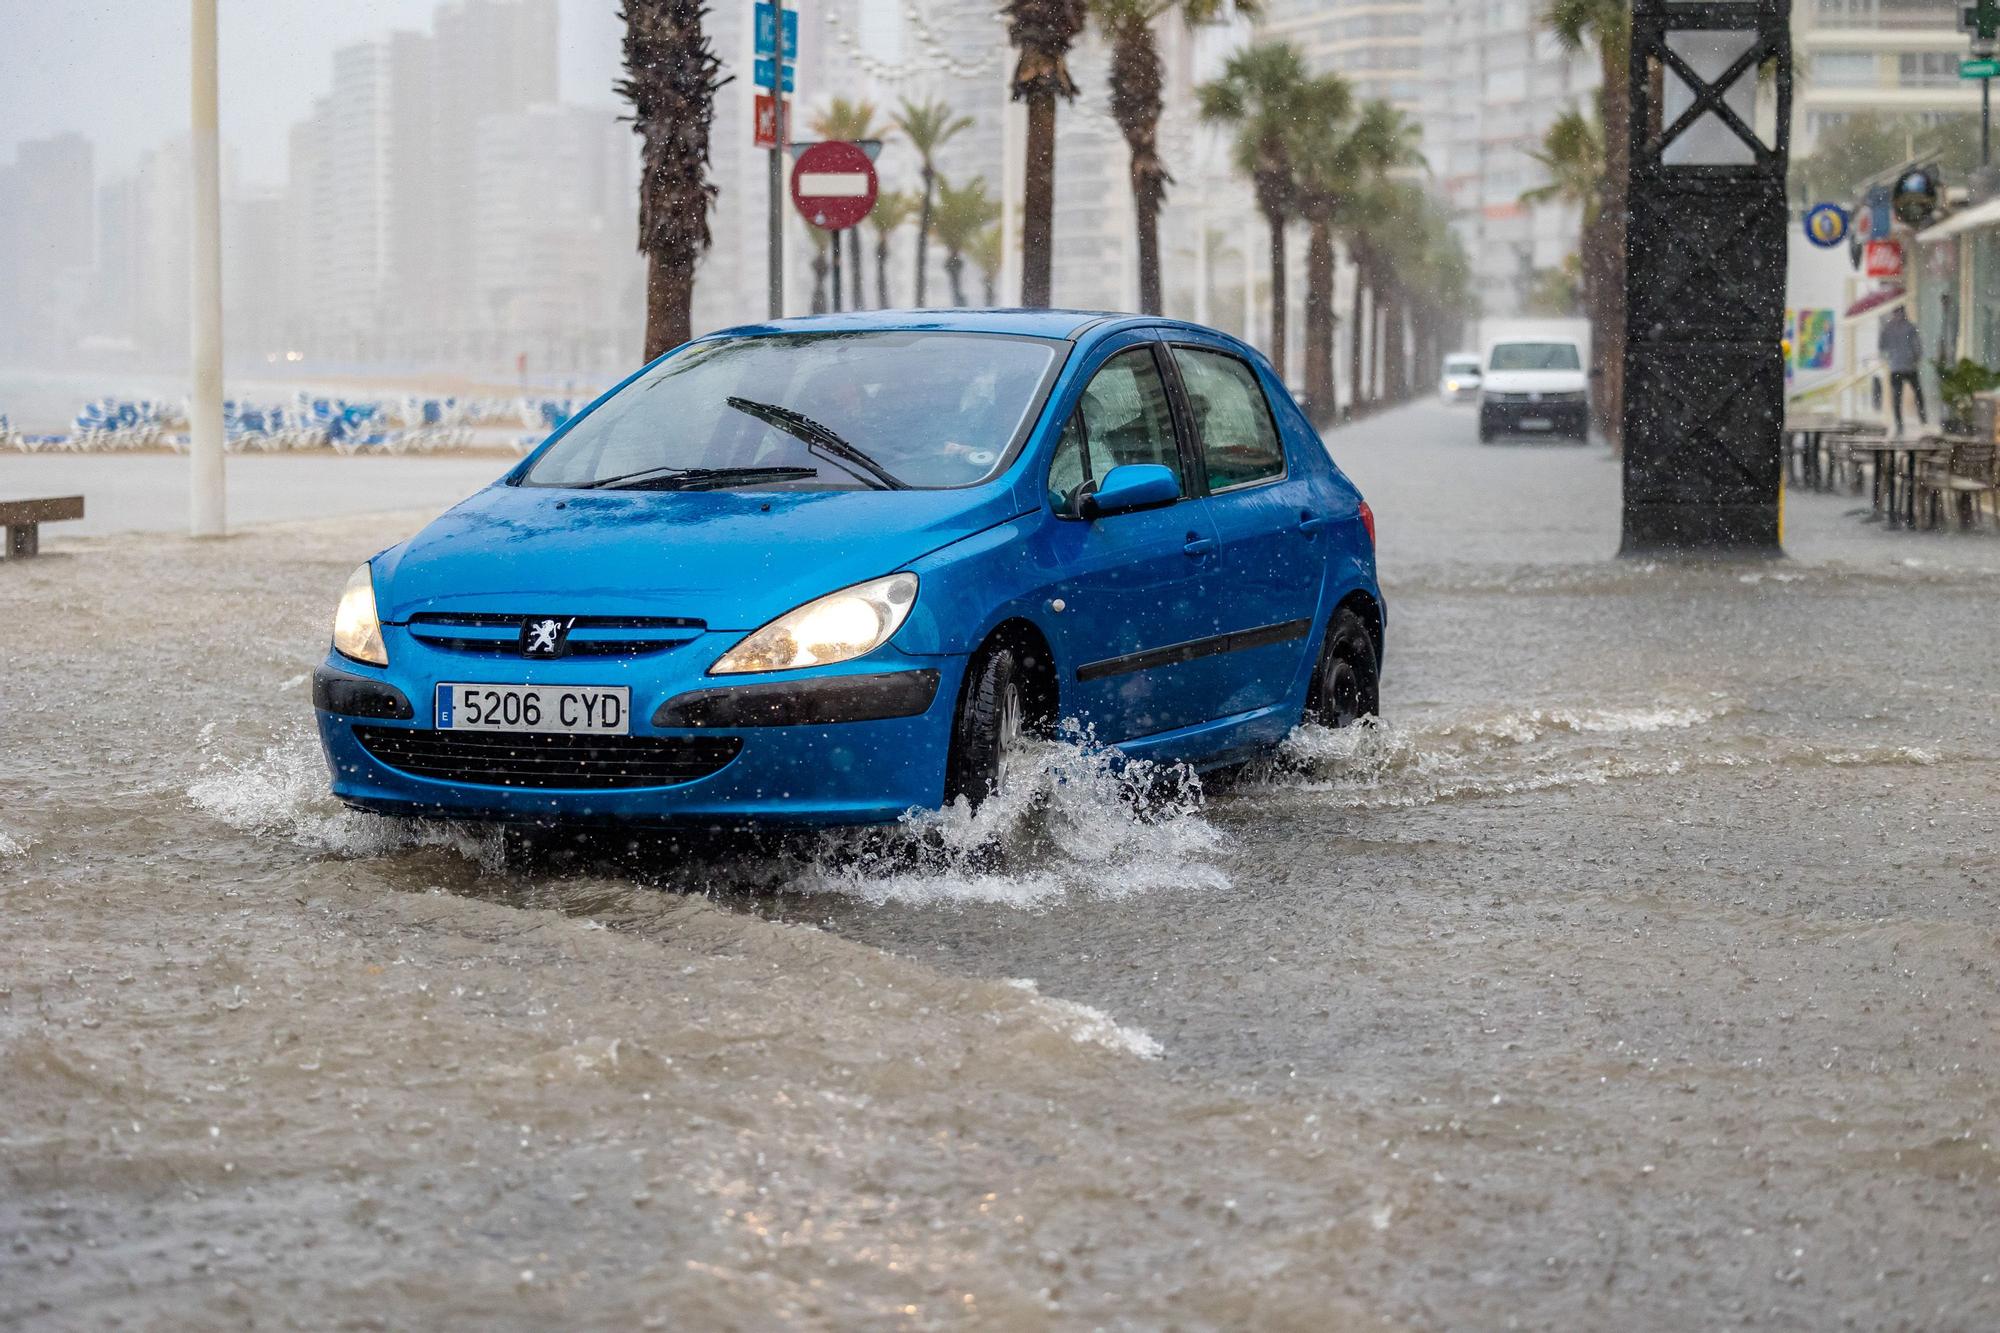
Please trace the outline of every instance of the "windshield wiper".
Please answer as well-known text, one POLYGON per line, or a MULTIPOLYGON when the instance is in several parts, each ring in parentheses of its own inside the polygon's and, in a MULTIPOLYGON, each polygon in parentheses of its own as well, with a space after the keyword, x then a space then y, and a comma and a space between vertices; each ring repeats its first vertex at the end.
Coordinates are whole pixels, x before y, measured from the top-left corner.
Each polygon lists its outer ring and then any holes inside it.
POLYGON ((866 454, 825 425, 789 408, 732 395, 725 400, 729 406, 783 430, 855 470, 882 489, 910 489, 909 485, 890 473, 866 454))
POLYGON ((585 484, 590 489, 654 489, 665 490, 713 488, 743 481, 782 481, 807 479, 819 475, 816 468, 792 466, 746 467, 723 468, 658 467, 615 476, 585 484))

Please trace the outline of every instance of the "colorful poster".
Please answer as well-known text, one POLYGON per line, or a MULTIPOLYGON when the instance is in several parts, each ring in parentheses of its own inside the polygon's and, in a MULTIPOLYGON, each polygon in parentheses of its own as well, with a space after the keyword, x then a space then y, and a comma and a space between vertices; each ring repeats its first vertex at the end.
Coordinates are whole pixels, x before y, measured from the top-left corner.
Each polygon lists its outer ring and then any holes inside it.
POLYGON ((1798 310, 1794 347, 1794 363, 1800 371, 1824 371, 1832 369, 1834 364, 1835 318, 1836 312, 1830 309, 1798 310))

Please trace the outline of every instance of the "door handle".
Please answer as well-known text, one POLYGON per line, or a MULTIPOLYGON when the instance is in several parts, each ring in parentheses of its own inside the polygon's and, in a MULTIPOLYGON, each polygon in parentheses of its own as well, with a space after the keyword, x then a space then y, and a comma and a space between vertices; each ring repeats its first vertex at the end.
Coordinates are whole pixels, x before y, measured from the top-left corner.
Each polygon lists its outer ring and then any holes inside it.
POLYGON ((1213 552, 1216 546, 1216 540, 1208 538, 1200 537, 1195 534, 1189 533, 1184 548, 1185 553, 1192 558, 1198 558, 1213 552))
POLYGON ((1324 517, 1316 517, 1308 511, 1301 511, 1298 526, 1299 531, 1309 537, 1331 524, 1331 519, 1324 517))

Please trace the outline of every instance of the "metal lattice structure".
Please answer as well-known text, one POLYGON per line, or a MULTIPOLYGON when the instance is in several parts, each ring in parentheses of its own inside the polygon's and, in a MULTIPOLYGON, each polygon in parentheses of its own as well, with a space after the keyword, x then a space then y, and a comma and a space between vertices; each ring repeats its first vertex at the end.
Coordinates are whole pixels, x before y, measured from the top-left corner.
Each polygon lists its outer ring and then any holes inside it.
POLYGON ((1792 61, 1789 0, 1634 0, 1630 56, 1631 100, 1624 429, 1624 551, 1630 555, 1677 551, 1777 551, 1780 535, 1784 393, 1783 325, 1789 216, 1785 188, 1789 146, 1792 61), (1728 98, 1761 85, 1775 91, 1775 134, 1768 141, 1728 98))

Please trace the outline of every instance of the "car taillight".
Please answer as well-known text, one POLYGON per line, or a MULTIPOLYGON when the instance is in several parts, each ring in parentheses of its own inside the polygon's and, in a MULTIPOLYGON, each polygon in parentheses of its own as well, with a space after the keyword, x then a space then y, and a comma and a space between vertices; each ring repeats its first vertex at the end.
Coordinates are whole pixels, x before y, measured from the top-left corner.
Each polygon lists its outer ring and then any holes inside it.
POLYGON ((1375 518, 1371 506, 1364 500, 1359 503, 1359 515, 1372 545, 1376 544, 1376 527, 1375 518))

